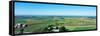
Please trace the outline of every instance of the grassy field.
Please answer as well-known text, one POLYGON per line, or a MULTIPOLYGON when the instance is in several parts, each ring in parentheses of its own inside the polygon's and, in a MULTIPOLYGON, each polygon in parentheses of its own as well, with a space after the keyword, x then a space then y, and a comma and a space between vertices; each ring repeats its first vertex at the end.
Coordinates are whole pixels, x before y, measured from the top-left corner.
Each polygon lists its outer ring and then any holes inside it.
MULTIPOLYGON (((16 25, 18 23, 23 23, 29 25, 29 26, 25 28, 24 32, 34 33, 39 32, 47 32, 43 30, 49 25, 63 26, 70 31, 74 31, 83 30, 91 30, 96 29, 96 17, 92 16, 70 16, 72 17, 68 16, 15 16, 15 21, 16 25)), ((15 32, 19 32, 20 29, 16 29, 15 32)))

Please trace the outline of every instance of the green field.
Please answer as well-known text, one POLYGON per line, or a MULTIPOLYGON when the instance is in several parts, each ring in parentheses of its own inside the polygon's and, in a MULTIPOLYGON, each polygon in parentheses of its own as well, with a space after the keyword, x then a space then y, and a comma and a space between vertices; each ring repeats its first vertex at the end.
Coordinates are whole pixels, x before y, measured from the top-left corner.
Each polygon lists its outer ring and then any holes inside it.
MULTIPOLYGON (((24 32, 29 32, 29 33, 36 33, 36 32, 40 32, 41 33, 41 32, 47 32, 47 31, 44 30, 48 25, 55 25, 55 26, 64 26, 65 28, 68 29, 69 31, 78 31, 78 30, 93 30, 96 29, 96 17, 93 16, 90 17, 90 16, 71 16, 71 17, 70 16, 15 16, 15 22, 17 24, 17 23, 23 23, 24 24, 30 25, 29 26, 25 28, 24 32)), ((17 29, 15 30, 16 33, 21 32, 19 31, 20 29, 17 29)), ((49 31, 48 32, 49 32, 49 31)))

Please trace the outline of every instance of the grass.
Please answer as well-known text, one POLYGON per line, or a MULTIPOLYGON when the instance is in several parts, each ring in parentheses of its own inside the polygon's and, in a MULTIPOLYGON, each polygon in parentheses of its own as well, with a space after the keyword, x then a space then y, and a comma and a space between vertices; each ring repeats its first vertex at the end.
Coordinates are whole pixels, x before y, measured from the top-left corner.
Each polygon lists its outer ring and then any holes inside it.
POLYGON ((70 31, 81 30, 89 30, 96 29, 96 26, 92 25, 87 25, 89 26, 85 25, 87 26, 65 26, 67 30, 68 28, 70 31))

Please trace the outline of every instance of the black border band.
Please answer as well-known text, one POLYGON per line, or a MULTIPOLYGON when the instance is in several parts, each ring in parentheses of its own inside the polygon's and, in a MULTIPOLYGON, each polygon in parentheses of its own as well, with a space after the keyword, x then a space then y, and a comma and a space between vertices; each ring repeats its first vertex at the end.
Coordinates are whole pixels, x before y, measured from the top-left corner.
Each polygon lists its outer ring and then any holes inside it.
MULTIPOLYGON (((97 30, 97 13, 98 15, 97 10, 97 5, 88 5, 76 4, 71 4, 67 3, 69 4, 59 3, 55 3, 43 2, 39 2, 31 1, 33 2, 29 1, 10 1, 9 4, 9 34, 12 35, 23 35, 36 34, 40 34, 47 33, 51 33, 53 32, 49 32, 37 33, 29 33, 19 34, 15 34, 14 31, 14 17, 15 19, 14 14, 14 10, 15 6, 14 8, 14 3, 17 2, 29 3, 33 3, 46 4, 50 4, 61 5, 65 5, 78 6, 83 6, 92 7, 96 7, 96 29, 93 30, 97 30)), ((91 30, 79 30, 82 31, 93 31, 91 30)), ((77 32, 75 31, 70 31, 73 32, 77 32)), ((58 33, 60 33, 59 31, 58 33)))

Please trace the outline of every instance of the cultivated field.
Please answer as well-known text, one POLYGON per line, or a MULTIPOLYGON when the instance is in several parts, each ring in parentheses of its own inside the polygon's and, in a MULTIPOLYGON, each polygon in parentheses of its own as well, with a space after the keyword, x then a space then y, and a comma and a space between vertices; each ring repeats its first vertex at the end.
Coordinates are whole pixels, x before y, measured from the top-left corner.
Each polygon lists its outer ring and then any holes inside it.
MULTIPOLYGON (((24 29, 24 33, 32 33, 41 32, 39 33, 44 32, 48 32, 50 31, 45 31, 45 28, 49 25, 62 26, 63 26, 67 29, 69 30, 67 31, 73 31, 86 30, 92 30, 96 29, 96 16, 27 16, 23 15, 25 16, 15 16, 15 22, 16 24, 19 23, 27 24, 29 26, 24 29)), ((21 31, 18 31, 21 29, 15 29, 16 34, 17 33, 21 31)))

